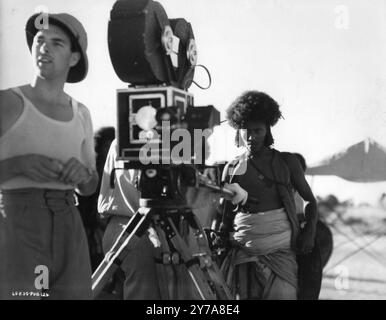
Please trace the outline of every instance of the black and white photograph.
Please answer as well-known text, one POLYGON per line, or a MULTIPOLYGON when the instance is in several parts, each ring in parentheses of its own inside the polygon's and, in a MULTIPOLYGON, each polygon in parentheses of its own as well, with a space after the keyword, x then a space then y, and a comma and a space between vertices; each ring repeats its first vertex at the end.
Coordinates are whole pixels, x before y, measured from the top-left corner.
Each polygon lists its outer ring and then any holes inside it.
POLYGON ((386 300, 386 105, 386 2, 382 0, 100 0, 0 0, 0 300, 143 300, 139 312, 148 317, 167 316, 178 318, 204 315, 237 316, 246 314, 242 300, 386 300))

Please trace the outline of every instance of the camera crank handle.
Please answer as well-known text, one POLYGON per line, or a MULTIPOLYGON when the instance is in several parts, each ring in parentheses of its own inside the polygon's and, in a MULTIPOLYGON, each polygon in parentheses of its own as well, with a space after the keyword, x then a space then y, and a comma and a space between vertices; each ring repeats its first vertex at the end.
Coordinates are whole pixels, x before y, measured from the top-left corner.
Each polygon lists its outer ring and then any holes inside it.
POLYGON ((230 190, 223 187, 218 186, 210 183, 204 182, 200 182, 199 185, 200 186, 207 188, 211 190, 222 194, 223 195, 233 196, 233 192, 230 190))
MULTIPOLYGON (((214 184, 209 180, 200 179, 202 180, 200 181, 199 182, 199 186, 205 187, 213 191, 220 193, 225 196, 229 196, 233 197, 234 195, 233 191, 230 190, 224 187, 221 187, 214 184)), ((248 195, 247 203, 256 204, 260 203, 259 202, 259 200, 255 197, 248 195)))
MULTIPOLYGON (((249 193, 247 199, 247 200, 244 206, 248 204, 256 205, 260 202, 258 198, 250 195, 249 193)), ((228 189, 224 188, 221 189, 223 189, 223 193, 227 195, 232 196, 234 195, 234 193, 228 189)), ((238 206, 241 205, 240 203, 238 206)))
MULTIPOLYGON (((215 184, 214 182, 207 178, 201 175, 198 175, 199 186, 205 187, 213 191, 220 193, 224 196, 228 196, 233 197, 234 195, 233 191, 230 190, 225 187, 221 187, 215 184)), ((259 199, 255 197, 248 195, 247 201, 246 203, 254 204, 258 204, 259 203, 259 199)))

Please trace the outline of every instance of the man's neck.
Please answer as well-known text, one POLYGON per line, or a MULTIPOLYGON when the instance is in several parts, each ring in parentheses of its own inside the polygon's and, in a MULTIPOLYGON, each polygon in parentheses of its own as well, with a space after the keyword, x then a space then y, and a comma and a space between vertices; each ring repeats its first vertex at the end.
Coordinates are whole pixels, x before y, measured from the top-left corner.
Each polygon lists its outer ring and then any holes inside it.
POLYGON ((47 80, 36 77, 30 84, 33 94, 41 99, 45 101, 50 102, 55 104, 60 102, 65 96, 64 89, 63 91, 64 86, 64 82, 61 80, 47 80))
POLYGON ((263 146, 257 150, 248 150, 248 156, 251 158, 261 158, 263 157, 271 154, 271 148, 263 146))

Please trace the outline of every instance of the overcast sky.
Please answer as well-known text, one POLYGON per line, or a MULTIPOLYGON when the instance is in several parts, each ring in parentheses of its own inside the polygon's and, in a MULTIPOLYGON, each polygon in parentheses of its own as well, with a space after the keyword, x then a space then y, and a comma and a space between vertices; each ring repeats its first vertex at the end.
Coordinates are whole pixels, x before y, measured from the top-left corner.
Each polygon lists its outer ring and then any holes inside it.
MULTIPOLYGON (((310 165, 367 137, 371 137, 386 146, 386 39, 386 1, 380 0, 323 0, 236 0, 160 0, 170 18, 184 18, 192 24, 198 48, 198 61, 210 70, 213 83, 209 90, 204 91, 193 86, 189 90, 194 94, 196 105, 214 104, 222 113, 237 95, 249 88, 267 92, 280 104, 284 117, 273 129, 276 149, 302 153, 310 165)), ((88 54, 90 65, 89 74, 82 83, 66 86, 66 91, 88 106, 92 115, 95 129, 116 123, 116 113, 115 90, 126 86, 115 74, 110 61, 107 45, 107 25, 113 0, 59 0, 0 0, 0 49, 1 59, 0 88, 6 88, 30 82, 32 74, 31 58, 25 41, 24 27, 26 21, 39 5, 44 5, 52 12, 66 12, 74 14, 84 25, 88 33, 89 43, 88 54)), ((334 193, 344 199, 351 197, 357 200, 372 201, 386 190, 386 183, 366 185, 346 182, 338 178, 326 178, 316 177, 313 183, 314 190, 322 195, 334 193)), ((230 158, 233 154, 233 132, 224 127, 215 132, 212 150, 215 158, 230 158)), ((197 71, 195 81, 204 84, 208 82, 204 72, 197 71)))

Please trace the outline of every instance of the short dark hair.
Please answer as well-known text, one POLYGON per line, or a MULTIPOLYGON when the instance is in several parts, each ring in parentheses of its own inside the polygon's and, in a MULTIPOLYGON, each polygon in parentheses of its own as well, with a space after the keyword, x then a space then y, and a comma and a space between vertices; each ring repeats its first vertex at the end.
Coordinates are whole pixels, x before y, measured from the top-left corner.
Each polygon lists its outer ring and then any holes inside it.
MULTIPOLYGON (((257 91, 246 91, 235 100, 226 111, 226 117, 230 126, 238 130, 246 127, 249 121, 259 121, 266 124, 267 132, 264 143, 265 146, 271 146, 274 142, 270 127, 275 125, 282 116, 278 103, 266 93, 257 91)), ((237 131, 236 138, 236 144, 238 146, 239 134, 237 131)))

